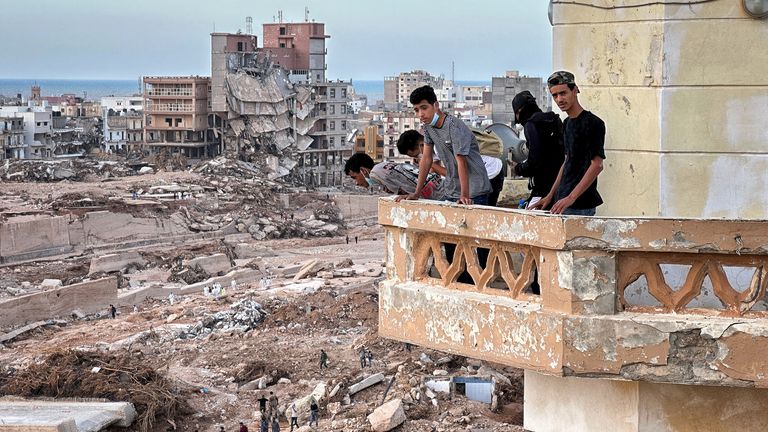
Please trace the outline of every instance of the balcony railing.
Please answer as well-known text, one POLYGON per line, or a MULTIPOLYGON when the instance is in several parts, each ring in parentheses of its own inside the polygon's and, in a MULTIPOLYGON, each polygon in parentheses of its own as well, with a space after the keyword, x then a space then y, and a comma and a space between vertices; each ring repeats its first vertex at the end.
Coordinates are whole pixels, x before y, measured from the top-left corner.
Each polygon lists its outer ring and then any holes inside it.
POLYGON ((147 112, 193 112, 195 106, 186 104, 172 104, 147 104, 147 112))
POLYGON ((166 89, 162 88, 147 90, 147 96, 152 97, 176 96, 185 97, 190 97, 194 95, 192 89, 182 89, 170 88, 166 89))
POLYGON ((398 203, 384 198, 379 203, 379 221, 386 233, 387 280, 380 285, 380 333, 385 337, 558 376, 581 376, 691 384, 768 387, 768 361, 762 353, 768 352, 768 221, 571 217, 477 206, 459 206, 423 200, 398 203))

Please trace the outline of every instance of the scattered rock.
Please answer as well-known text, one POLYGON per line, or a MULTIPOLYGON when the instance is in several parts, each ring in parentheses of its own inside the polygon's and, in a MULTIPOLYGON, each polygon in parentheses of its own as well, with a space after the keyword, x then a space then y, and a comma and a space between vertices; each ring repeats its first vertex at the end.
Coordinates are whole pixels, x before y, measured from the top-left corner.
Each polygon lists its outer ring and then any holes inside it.
POLYGON ((377 432, 385 432, 393 429, 405 422, 406 416, 403 407, 402 399, 393 399, 374 410, 367 418, 373 430, 377 432))

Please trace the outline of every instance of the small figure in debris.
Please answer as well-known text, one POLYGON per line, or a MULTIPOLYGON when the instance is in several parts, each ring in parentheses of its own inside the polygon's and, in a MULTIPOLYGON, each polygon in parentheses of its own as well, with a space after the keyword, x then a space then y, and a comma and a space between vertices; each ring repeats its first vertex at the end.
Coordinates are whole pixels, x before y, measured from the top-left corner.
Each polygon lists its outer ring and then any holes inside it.
POLYGON ((280 428, 279 419, 277 414, 274 414, 272 418, 272 432, 280 432, 280 428))
POLYGON ((133 191, 132 194, 132 198, 133 200, 137 200, 138 198, 138 193, 135 191, 133 191))
POLYGON ((345 238, 346 240, 346 244, 349 244, 349 238, 348 234, 345 238))
POLYGON ((239 425, 240 425, 239 432, 248 432, 248 429, 246 425, 242 422, 240 422, 239 425))
POLYGON ((221 292, 221 289, 219 285, 218 284, 214 284, 213 288, 212 293, 215 299, 218 300, 220 296, 221 292))
POLYGON ((366 350, 366 362, 368 367, 370 367, 372 366, 373 356, 372 351, 368 350, 366 350))
POLYGON ((360 363, 361 368, 364 368, 366 364, 366 352, 365 348, 362 348, 359 353, 359 357, 360 363))
POLYGON ((260 425, 260 432, 269 432, 269 424, 267 416, 264 414, 262 414, 260 425))
POLYGON ((406 342, 405 345, 405 349, 407 352, 411 352, 412 345, 410 343, 406 342))
POLYGON ((356 236, 354 237, 355 241, 355 244, 358 244, 358 236, 356 236))
POLYGON ((320 357, 320 369, 326 368, 327 369, 328 368, 327 364, 328 356, 326 352, 322 349, 321 348, 320 357))
POLYGON ((278 405, 278 397, 273 393, 275 392, 270 391, 270 395, 268 400, 269 402, 269 408, 270 412, 273 416, 277 417, 278 405))
POLYGON ((209 297, 211 295, 210 288, 207 286, 205 286, 203 290, 203 293, 205 297, 209 297))
POLYGON ((224 426, 220 426, 220 428, 219 432, 224 432, 225 430, 224 426))
POLYGON ((168 297, 169 302, 171 306, 174 305, 175 297, 174 293, 170 293, 168 297))
POLYGON ((258 398, 259 404, 259 409, 263 414, 266 410, 266 408, 268 400, 263 393, 259 399, 258 398))
POLYGON ((298 412, 295 401, 293 402, 292 402, 289 408, 290 415, 291 421, 290 425, 291 429, 291 432, 293 431, 294 427, 298 428, 300 427, 298 423, 298 412))
POLYGON ((137 305, 133 305, 133 311, 134 313, 138 313, 139 311, 137 305))
POLYGON ((230 287, 231 291, 235 291, 235 290, 237 286, 236 280, 233 279, 230 284, 230 287))
POLYGON ((290 218, 291 216, 291 220, 294 220, 294 213, 291 213, 290 218))
POLYGON ((327 194, 326 195, 327 200, 330 200, 330 196, 331 195, 327 194))
POLYGON ((116 314, 117 310, 115 306, 112 304, 110 304, 110 314, 112 319, 114 319, 116 318, 116 314))
POLYGON ((310 405, 310 413, 309 426, 312 426, 313 421, 314 422, 316 427, 317 425, 318 427, 319 413, 319 407, 314 397, 312 397, 310 405))

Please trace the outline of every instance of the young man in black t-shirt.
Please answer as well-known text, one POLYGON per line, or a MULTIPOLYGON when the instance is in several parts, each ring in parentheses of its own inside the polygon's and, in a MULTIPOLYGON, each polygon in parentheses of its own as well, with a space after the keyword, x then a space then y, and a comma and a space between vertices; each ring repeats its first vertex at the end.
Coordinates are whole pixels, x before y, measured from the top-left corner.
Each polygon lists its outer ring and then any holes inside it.
POLYGON ((565 152, 565 160, 549 194, 530 208, 547 208, 552 201, 551 213, 556 214, 594 216, 596 207, 604 203, 597 189, 597 177, 603 169, 605 129, 605 124, 601 119, 592 113, 583 109, 578 100, 579 91, 572 73, 564 71, 557 71, 550 76, 547 82, 551 94, 558 107, 568 115, 563 127, 563 137, 565 152))

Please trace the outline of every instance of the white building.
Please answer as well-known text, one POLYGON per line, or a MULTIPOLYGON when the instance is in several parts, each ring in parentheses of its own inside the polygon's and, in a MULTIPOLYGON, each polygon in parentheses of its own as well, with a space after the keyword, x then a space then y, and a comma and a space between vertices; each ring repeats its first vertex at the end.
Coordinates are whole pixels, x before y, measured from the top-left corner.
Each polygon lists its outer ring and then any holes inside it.
POLYGON ((143 111, 143 96, 110 96, 110 97, 101 97, 101 106, 103 111, 107 111, 111 110, 115 113, 125 111, 143 111))
POLYGON ((53 157, 53 142, 51 137, 52 131, 52 114, 51 107, 47 106, 2 106, 0 109, 0 117, 22 117, 24 120, 24 149, 22 158, 27 159, 38 159, 53 157))
POLYGON ((473 107, 477 107, 483 104, 483 93, 490 90, 490 86, 458 86, 455 98, 456 104, 465 104, 465 106, 473 107))

